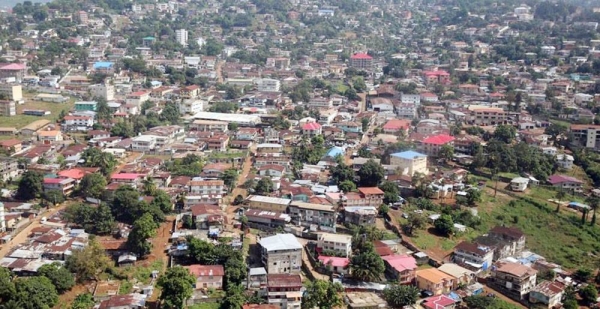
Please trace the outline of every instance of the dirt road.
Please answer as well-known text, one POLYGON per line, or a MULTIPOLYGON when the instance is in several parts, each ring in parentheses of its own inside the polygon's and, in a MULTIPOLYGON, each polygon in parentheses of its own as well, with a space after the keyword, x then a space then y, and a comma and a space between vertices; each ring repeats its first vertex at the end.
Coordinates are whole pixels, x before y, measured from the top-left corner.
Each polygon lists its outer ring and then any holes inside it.
POLYGON ((28 236, 30 235, 32 230, 38 227, 42 226, 41 218, 47 218, 51 217, 58 212, 65 209, 68 203, 64 203, 59 206, 51 209, 39 214, 36 218, 34 218, 30 224, 22 230, 16 235, 14 235, 12 240, 8 244, 3 244, 0 248, 0 258, 2 258, 12 250, 10 249, 20 244, 24 243, 28 240, 28 236))

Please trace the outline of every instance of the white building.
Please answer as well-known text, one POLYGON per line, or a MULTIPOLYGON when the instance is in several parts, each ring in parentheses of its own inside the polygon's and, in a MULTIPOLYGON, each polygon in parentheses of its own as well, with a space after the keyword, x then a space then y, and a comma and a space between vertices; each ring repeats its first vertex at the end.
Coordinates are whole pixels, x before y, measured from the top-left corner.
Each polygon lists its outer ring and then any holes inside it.
POLYGON ((327 255, 326 251, 331 251, 349 258, 351 251, 352 235, 325 233, 320 233, 318 236, 318 241, 317 248, 321 250, 321 254, 327 255))
POLYGON ((512 191, 521 192, 525 191, 529 182, 529 179, 522 177, 519 177, 512 179, 510 184, 511 188, 512 191))
POLYGON ((262 238, 259 242, 261 249, 261 259, 266 269, 269 274, 294 273, 298 273, 301 271, 302 261, 302 254, 303 246, 298 241, 296 237, 292 234, 278 234, 271 236, 262 238))
POLYGON ((421 101, 421 95, 419 94, 408 94, 402 93, 401 96, 401 102, 404 103, 410 103, 416 105, 414 106, 419 106, 421 101))
POLYGON ((179 29, 175 31, 176 37, 176 41, 183 46, 187 46, 188 44, 188 31, 184 29, 179 29))
POLYGON ((132 142, 131 147, 132 147, 132 151, 141 152, 149 151, 155 149, 156 145, 156 140, 154 136, 142 135, 143 136, 139 136, 132 138, 132 142))
POLYGON ((416 118, 417 114, 417 106, 413 103, 402 103, 395 106, 396 108, 396 113, 398 117, 402 119, 406 118, 407 119, 411 119, 416 118))
POLYGON ((195 114, 204 110, 204 106, 205 106, 207 102, 203 100, 193 99, 187 99, 180 101, 178 104, 179 110, 181 115, 190 114, 195 114))
POLYGON ((115 86, 109 83, 103 83, 105 84, 100 84, 90 85, 89 88, 90 93, 93 98, 96 97, 100 97, 105 99, 108 101, 114 100, 115 92, 115 86))
POLYGON ((556 157, 556 162, 559 167, 564 169, 568 169, 568 170, 572 169, 574 162, 574 157, 570 155, 566 154, 557 154, 556 157))
POLYGON ((280 89, 281 83, 279 80, 273 79, 264 78, 262 79, 258 79, 256 80, 257 90, 263 92, 278 92, 280 89))
POLYGON ((70 116, 70 115, 64 117, 64 123, 65 129, 69 130, 86 131, 94 126, 94 117, 88 116, 70 116))

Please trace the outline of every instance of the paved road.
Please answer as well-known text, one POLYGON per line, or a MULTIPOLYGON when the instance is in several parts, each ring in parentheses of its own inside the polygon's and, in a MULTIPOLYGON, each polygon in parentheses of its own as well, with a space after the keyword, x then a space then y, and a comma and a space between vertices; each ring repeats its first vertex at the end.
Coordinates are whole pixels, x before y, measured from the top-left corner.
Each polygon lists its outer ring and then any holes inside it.
POLYGON ((66 202, 59 206, 46 211, 42 213, 32 220, 30 224, 22 230, 16 235, 14 235, 12 240, 8 244, 3 244, 0 250, 0 258, 2 258, 11 251, 11 247, 12 248, 27 241, 30 234, 33 229, 42 226, 41 218, 45 217, 47 218, 51 217, 58 212, 66 208, 67 204, 66 202))

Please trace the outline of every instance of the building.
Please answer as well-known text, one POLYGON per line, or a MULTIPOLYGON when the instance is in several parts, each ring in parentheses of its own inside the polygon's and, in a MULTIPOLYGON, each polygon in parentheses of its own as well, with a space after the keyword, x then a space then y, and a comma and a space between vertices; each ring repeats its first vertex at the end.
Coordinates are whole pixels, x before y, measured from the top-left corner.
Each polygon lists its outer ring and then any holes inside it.
POLYGON ((175 31, 176 39, 176 40, 179 44, 183 46, 187 46, 188 44, 188 31, 184 29, 179 29, 175 31))
POLYGON ((201 120, 194 120, 190 125, 190 130, 192 131, 211 132, 227 132, 228 130, 228 123, 224 121, 201 120))
POLYGON ((63 125, 65 130, 69 130, 86 131, 94 126, 94 118, 90 116, 65 116, 64 119, 63 125))
POLYGON ((263 196, 253 195, 247 198, 248 208, 280 212, 283 213, 287 213, 287 208, 291 201, 291 199, 280 198, 263 196))
POLYGON ((20 172, 17 159, 15 159, 8 157, 0 157, 0 179, 4 182, 15 179, 19 176, 20 172))
POLYGON ((4 116, 6 117, 11 116, 15 116, 16 114, 16 103, 15 101, 5 100, 0 100, 0 116, 4 116))
POLYGON ((0 84, 0 94, 5 97, 2 99, 12 101, 19 102, 23 100, 22 90, 22 86, 19 84, 8 83, 4 84, 0 84))
POLYGON ((254 209, 249 209, 244 212, 244 216, 248 219, 248 225, 253 228, 262 229, 274 229, 279 227, 283 227, 287 224, 291 222, 291 217, 287 214, 279 212, 270 211, 254 209))
POLYGON ((512 191, 519 192, 524 192, 527 188, 529 181, 529 179, 527 178, 521 177, 517 177, 513 179, 512 179, 510 183, 510 187, 512 191))
POLYGON ((89 88, 90 94, 92 98, 99 97, 106 99, 104 100, 110 101, 114 100, 115 96, 115 89, 114 85, 108 82, 105 83, 92 85, 89 86, 89 88))
POLYGON ((455 278, 457 286, 463 285, 467 286, 475 282, 476 278, 474 272, 470 270, 453 263, 445 263, 437 269, 448 274, 455 278))
POLYGON ((441 148, 445 145, 449 145, 453 147, 453 142, 455 139, 454 137, 447 134, 440 134, 425 138, 420 144, 419 148, 428 155, 436 157, 441 148))
POLYGON ((264 267, 251 267, 248 272, 247 279, 247 289, 252 290, 266 290, 267 284, 267 273, 264 267))
POLYGON ((349 274, 350 259, 346 257, 336 257, 321 255, 319 255, 318 258, 319 261, 332 272, 336 274, 340 274, 345 275, 349 274))
POLYGON ((256 82, 257 90, 261 92, 279 92, 281 86, 281 82, 279 80, 266 78, 261 78, 263 79, 258 79, 254 82, 256 82))
POLYGON ((307 122, 301 126, 302 132, 303 135, 309 138, 311 138, 314 136, 323 134, 322 133, 322 127, 319 123, 313 122, 307 122))
POLYGON ((520 229, 515 227, 500 226, 496 226, 490 230, 487 237, 495 240, 502 243, 507 247, 505 256, 498 256, 495 260, 503 258, 509 256, 518 256, 525 250, 526 236, 520 229))
POLYGON ((258 144, 256 147, 256 153, 259 154, 270 154, 281 153, 283 150, 283 146, 280 144, 268 143, 264 143, 262 144, 258 144))
POLYGON ((431 292, 435 295, 448 294, 453 288, 454 290, 456 284, 453 277, 435 268, 428 268, 430 269, 416 270, 416 286, 421 290, 426 290, 431 292))
MULTIPOLYGON (((202 229, 207 230, 214 227, 219 228, 224 224, 224 218, 223 213, 221 209, 218 205, 221 196, 219 195, 217 201, 207 201, 205 200, 211 198, 211 196, 202 196, 202 201, 200 204, 190 205, 189 204, 190 199, 186 199, 187 204, 185 205, 185 209, 189 205, 189 208, 192 215, 192 219, 195 224, 196 229, 202 229)), ((194 197, 190 195, 185 197, 187 198, 194 197)))
POLYGON ((554 187, 559 188, 568 192, 582 192, 583 186, 583 182, 576 178, 570 176, 554 174, 548 178, 548 182, 554 187))
POLYGON ((362 203, 365 207, 366 206, 378 207, 383 204, 384 194, 385 194, 382 190, 377 187, 359 187, 358 190, 362 198, 363 199, 367 201, 362 203))
POLYGON ((589 125, 571 124, 570 130, 574 137, 574 142, 579 145, 584 147, 589 148, 595 149, 600 148, 600 125, 589 125))
POLYGON ((317 249, 321 254, 326 255, 331 255, 330 252, 333 252, 335 256, 340 256, 349 257, 351 253, 352 236, 350 235, 327 233, 319 233, 317 239, 317 249))
POLYGON ((191 115, 195 114, 204 110, 204 107, 206 103, 206 101, 197 99, 183 99, 177 103, 179 108, 180 114, 184 115, 187 114, 191 114, 191 115))
POLYGON ((470 124, 483 126, 504 124, 506 121, 506 112, 502 108, 479 106, 469 106, 469 116, 468 121, 470 124))
POLYGON ((367 54, 362 53, 353 54, 350 58, 349 66, 360 70, 371 70, 373 67, 373 57, 372 57, 367 54))
POLYGON ((139 108, 143 102, 148 101, 150 98, 150 92, 146 91, 138 91, 128 94, 126 97, 126 105, 130 105, 135 106, 139 108))
POLYGON ((438 70, 436 71, 427 71, 423 72, 423 77, 426 84, 427 85, 440 84, 444 85, 449 83, 450 81, 450 74, 447 72, 442 70, 438 70))
POLYGON ((534 289, 536 285, 537 270, 525 265, 518 263, 503 261, 495 264, 495 266, 491 270, 491 277, 488 278, 488 284, 490 285, 504 294, 513 298, 520 300, 524 299, 530 291, 534 289))
POLYGON ((326 205, 296 201, 292 201, 288 207, 288 213, 289 213, 293 224, 310 228, 313 231, 319 230, 323 231, 334 232, 336 231, 337 213, 336 208, 332 205, 326 205))
POLYGON ((21 82, 26 75, 27 73, 27 68, 25 64, 17 63, 12 63, 6 65, 0 66, 0 78, 15 78, 17 82, 21 82))
POLYGON ((73 191, 76 182, 75 179, 69 178, 43 178, 43 187, 44 191, 56 190, 61 192, 65 195, 69 195, 73 191))
POLYGON ((350 224, 359 226, 364 225, 374 225, 378 212, 377 208, 372 206, 350 206, 344 208, 344 222, 350 224))
POLYGON ((492 265, 494 258, 494 248, 493 248, 475 243, 464 241, 455 246, 452 258, 454 262, 475 272, 484 271, 488 270, 492 265))
POLYGON ((275 305, 282 309, 300 309, 303 295, 302 289, 303 287, 300 275, 296 274, 268 274, 267 279, 267 303, 270 305, 275 305))
POLYGON ((390 155, 390 164, 398 167, 403 175, 413 176, 416 173, 427 174, 428 171, 427 166, 427 155, 413 151, 403 151, 405 152, 394 153, 390 155))
POLYGON ((399 284, 413 284, 416 278, 417 263, 414 257, 407 255, 397 255, 393 254, 384 256, 382 258, 386 266, 386 272, 388 276, 398 281, 399 284))
POLYGON ((46 144, 62 141, 63 141, 63 136, 61 131, 57 130, 43 130, 38 132, 38 140, 46 144))
POLYGON ((259 242, 261 250, 261 260, 266 269, 269 274, 276 274, 291 273, 298 274, 301 270, 302 262, 303 246, 298 241, 294 235, 290 234, 277 234, 275 235, 261 238, 259 242))
POLYGON ((131 149, 132 151, 137 152, 144 152, 154 150, 156 147, 156 139, 154 136, 144 135, 140 135, 142 136, 137 136, 133 138, 132 137, 131 149))
POLYGON ((196 265, 183 266, 196 278, 195 289, 205 289, 203 290, 212 289, 222 289, 223 287, 224 268, 223 265, 202 265, 194 264, 196 265))
POLYGON ((63 103, 68 102, 69 98, 58 94, 54 94, 40 93, 41 94, 37 94, 34 98, 34 100, 39 101, 57 103, 63 103))
POLYGON ((399 133, 405 135, 403 136, 407 136, 411 125, 411 121, 410 120, 402 119, 391 119, 386 122, 386 123, 382 128, 384 133, 389 134, 397 134, 399 133))
POLYGON ((556 162, 559 167, 563 169, 569 170, 572 169, 574 162, 574 157, 570 155, 566 154, 557 154, 556 157, 556 162))
POLYGON ((190 194, 195 195, 222 195, 226 193, 226 188, 223 180, 194 180, 189 183, 190 190, 190 194))
POLYGON ((565 286, 563 283, 554 281, 543 281, 532 289, 529 294, 529 302, 537 304, 542 304, 547 305, 548 308, 555 308, 561 303, 563 294, 564 294, 565 286))

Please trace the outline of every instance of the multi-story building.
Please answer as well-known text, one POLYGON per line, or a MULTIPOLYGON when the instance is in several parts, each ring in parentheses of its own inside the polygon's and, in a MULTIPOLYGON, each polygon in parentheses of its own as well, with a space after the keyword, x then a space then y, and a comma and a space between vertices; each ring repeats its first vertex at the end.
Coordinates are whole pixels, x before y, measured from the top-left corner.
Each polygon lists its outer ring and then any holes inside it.
POLYGON ((513 298, 520 300, 524 299, 531 290, 536 287, 537 270, 525 265, 518 263, 502 261, 495 264, 495 266, 491 270, 491 277, 488 278, 488 283, 496 289, 513 298))
POLYGON ((417 106, 413 103, 401 103, 395 105, 396 114, 399 118, 404 119, 413 119, 417 117, 417 106))
POLYGON ((334 252, 336 257, 340 255, 345 257, 349 257, 351 253, 352 236, 343 234, 323 233, 319 233, 317 239, 317 250, 325 255, 330 255, 326 252, 334 252))
POLYGON ((332 205, 324 205, 312 203, 308 203, 297 201, 293 201, 289 204, 288 211, 292 219, 292 223, 301 226, 309 227, 314 226, 318 227, 319 230, 332 232, 336 232, 337 213, 336 208, 332 205))
POLYGON ((176 39, 176 40, 179 44, 183 46, 187 46, 188 44, 188 31, 184 29, 179 29, 175 31, 176 39))
POLYGON ((253 195, 247 198, 248 207, 250 208, 262 210, 274 211, 283 213, 287 212, 287 209, 291 201, 291 199, 280 198, 255 195, 253 195))
POLYGON ((128 94, 126 97, 126 104, 130 104, 138 107, 139 108, 143 102, 148 101, 150 98, 150 92, 146 91, 138 91, 128 94))
POLYGON ((393 165, 398 166, 403 175, 407 175, 412 176, 416 173, 427 174, 428 170, 427 165, 427 155, 423 154, 413 151, 403 151, 405 152, 394 153, 390 155, 390 164, 393 165))
POLYGON ((75 111, 93 111, 93 112, 97 111, 97 102, 95 101, 77 101, 79 102, 75 102, 74 107, 75 111))
POLYGON ((202 265, 196 264, 194 265, 184 266, 196 280, 195 286, 195 290, 222 289, 223 287, 224 268, 223 265, 202 265))
POLYGON ((431 156, 437 156, 441 148, 445 145, 449 145, 453 147, 453 143, 455 139, 454 137, 447 134, 441 134, 432 136, 426 138, 419 143, 418 149, 431 156))
POLYGON ((228 123, 224 121, 202 120, 194 120, 190 125, 190 130, 192 131, 211 132, 227 132, 228 130, 228 123))
POLYGON ((547 305, 547 308, 555 308, 561 303, 563 294, 564 294, 565 286, 563 283, 555 281, 543 281, 531 290, 528 298, 530 303, 542 304, 547 305))
POLYGON ((190 190, 190 194, 195 195, 221 195, 226 193, 226 188, 223 180, 192 180, 189 184, 190 190))
POLYGON ((108 101, 114 100, 115 94, 115 89, 114 85, 108 82, 105 83, 92 85, 89 86, 90 95, 94 98, 95 97, 100 97, 105 99, 108 101))
POLYGON ((0 84, 0 94, 3 95, 5 100, 14 101, 18 102, 19 101, 23 100, 22 90, 22 86, 19 84, 8 83, 6 84, 0 84))
POLYGON ((574 143, 583 146, 587 148, 596 149, 600 148, 600 125, 588 125, 572 124, 569 131, 573 134, 574 138, 574 143))
POLYGON ((264 78, 262 79, 258 79, 255 81, 257 86, 257 90, 263 92, 277 92, 279 91, 281 86, 281 82, 279 80, 273 79, 264 78))
POLYGON ((350 59, 349 66, 353 68, 364 70, 371 70, 373 67, 373 57, 367 54, 361 53, 357 53, 350 57, 350 59))
POLYGON ((425 80, 426 85, 439 84, 440 84, 444 85, 449 83, 450 81, 450 74, 447 72, 442 70, 439 70, 435 71, 427 71, 423 72, 424 82, 425 80))
POLYGON ((494 248, 470 242, 464 241, 455 246, 453 256, 452 258, 454 262, 466 268, 476 272, 488 270, 492 265, 494 257, 494 248))
POLYGON ((362 204, 365 206, 379 207, 383 202, 384 196, 384 192, 380 189, 377 187, 359 187, 358 190, 362 198, 367 202, 362 204))
POLYGON ((474 272, 470 270, 453 263, 445 263, 437 269, 448 274, 454 277, 457 286, 463 285, 466 286, 472 284, 475 280, 476 277, 474 272))
POLYGON ((261 260, 267 271, 270 274, 295 273, 295 274, 300 273, 302 264, 303 246, 300 244, 295 236, 291 234, 277 234, 275 235, 261 238, 259 242, 261 250, 261 260))
POLYGON ((206 101, 197 99, 183 99, 177 103, 179 108, 179 110, 182 115, 189 114, 193 115, 204 110, 204 107, 206 103, 206 101))
POLYGON ((371 225, 375 224, 375 222, 378 212, 377 208, 372 206, 351 206, 347 207, 344 207, 344 222, 350 224, 359 226, 364 225, 371 225))
POLYGON ((509 252, 507 253, 511 256, 517 256, 521 254, 525 249, 526 237, 524 233, 520 229, 515 227, 500 226, 496 226, 488 232, 488 237, 507 243, 509 247, 509 252))
POLYGON ((303 286, 301 277, 297 274, 267 274, 267 303, 270 305, 274 305, 281 309, 300 309, 301 307, 303 293, 302 290, 303 286))
POLYGON ((69 130, 86 131, 94 126, 94 118, 90 116, 65 116, 63 125, 65 130, 69 130))
POLYGON ((16 114, 16 105, 15 101, 4 100, 0 100, 0 116, 15 116, 16 114))
POLYGON ((272 211, 259 210, 255 209, 249 209, 244 212, 244 214, 248 221, 248 225, 251 227, 261 229, 270 229, 279 227, 283 227, 292 221, 289 215, 284 213, 272 211))
POLYGON ((135 152, 144 152, 154 150, 156 147, 156 140, 154 136, 143 135, 141 136, 137 136, 133 138, 132 139, 131 149, 135 152))
POLYGON ((388 255, 382 257, 386 266, 386 271, 389 276, 397 280, 399 284, 412 284, 416 277, 417 263, 414 257, 407 255, 388 255))
POLYGON ((333 102, 331 98, 325 97, 316 96, 316 97, 311 98, 309 102, 307 102, 308 107, 313 108, 324 108, 328 109, 333 107, 333 102))
POLYGON ((564 175, 553 175, 548 178, 548 182, 553 186, 564 190, 568 192, 582 192, 583 186, 583 182, 576 178, 570 176, 564 175))
POLYGON ((506 121, 506 113, 503 109, 494 107, 470 106, 469 109, 469 114, 468 121, 470 124, 486 126, 489 125, 495 125, 504 124, 506 121))
POLYGON ((428 269, 424 269, 416 271, 416 283, 417 287, 421 290, 426 290, 430 291, 435 295, 447 294, 454 288, 456 284, 453 277, 435 268, 428 269))
POLYGON ((8 157, 0 157, 0 178, 3 182, 7 181, 11 179, 15 179, 19 176, 18 161, 15 159, 8 157))
POLYGON ((57 190, 61 192, 65 195, 69 195, 73 190, 76 182, 75 179, 69 178, 44 178, 43 183, 43 187, 44 191, 57 190))

